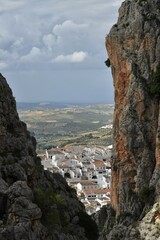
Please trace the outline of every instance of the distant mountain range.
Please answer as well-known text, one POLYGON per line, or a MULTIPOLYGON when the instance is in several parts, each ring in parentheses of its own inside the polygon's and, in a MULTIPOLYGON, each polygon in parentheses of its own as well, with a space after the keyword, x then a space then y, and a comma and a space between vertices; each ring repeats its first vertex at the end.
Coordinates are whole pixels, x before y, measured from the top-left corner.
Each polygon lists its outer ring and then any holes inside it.
POLYGON ((43 102, 17 102, 17 108, 20 109, 25 109, 42 108, 66 108, 77 105, 80 106, 94 105, 101 104, 107 104, 105 103, 69 103, 53 102, 45 101, 43 102))
POLYGON ((40 108, 47 108, 45 107, 50 108, 65 108, 69 106, 66 104, 54 102, 18 102, 17 104, 17 108, 20 109, 25 109, 40 108))

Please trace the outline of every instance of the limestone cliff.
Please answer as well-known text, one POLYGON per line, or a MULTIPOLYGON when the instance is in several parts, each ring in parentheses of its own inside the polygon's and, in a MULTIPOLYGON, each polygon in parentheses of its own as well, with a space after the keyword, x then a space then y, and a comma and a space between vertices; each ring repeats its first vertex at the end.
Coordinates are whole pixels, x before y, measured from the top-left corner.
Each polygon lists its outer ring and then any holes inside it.
POLYGON ((139 233, 133 230, 130 234, 128 230, 131 223, 143 217, 148 206, 153 204, 158 198, 159 181, 160 173, 160 156, 158 147, 159 143, 157 131, 159 119, 160 76, 160 0, 125 0, 120 8, 118 22, 112 28, 106 39, 106 46, 110 62, 114 82, 115 94, 115 106, 113 126, 114 132, 113 131, 114 139, 112 165, 112 204, 116 217, 112 227, 114 227, 109 229, 107 223, 105 227, 106 235, 107 239, 139 239, 139 233))
POLYGON ((97 231, 92 230, 97 228, 95 224, 85 212, 83 207, 76 197, 76 192, 68 186, 65 180, 58 174, 52 174, 48 171, 44 171, 39 159, 36 155, 36 142, 34 138, 30 136, 29 132, 27 131, 25 123, 20 121, 16 110, 16 104, 11 91, 4 77, 0 74, 0 240, 57 240, 59 239, 64 240, 97 239, 97 231))
POLYGON ((119 12, 119 18, 117 24, 113 26, 106 40, 106 45, 112 69, 115 91, 115 97, 114 130, 114 150, 112 164, 113 177, 112 180, 112 202, 114 208, 118 214, 125 211, 130 212, 137 211, 138 202, 136 194, 141 192, 144 187, 148 187, 154 171, 156 163, 156 139, 158 122, 159 102, 158 97, 150 92, 149 86, 152 76, 152 71, 155 71, 160 62, 160 1, 155 0, 151 1, 147 0, 133 0, 135 1, 126 0, 122 5, 119 12))

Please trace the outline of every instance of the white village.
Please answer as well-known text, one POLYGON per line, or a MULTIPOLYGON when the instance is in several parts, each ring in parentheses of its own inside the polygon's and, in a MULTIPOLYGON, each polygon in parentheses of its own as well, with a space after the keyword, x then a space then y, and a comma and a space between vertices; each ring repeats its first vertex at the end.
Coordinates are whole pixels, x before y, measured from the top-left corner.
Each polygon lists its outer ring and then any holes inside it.
POLYGON ((60 173, 66 180, 69 186, 70 186, 76 190, 79 200, 85 205, 86 211, 89 215, 99 210, 102 206, 107 205, 110 201, 110 192, 111 170, 110 159, 111 157, 112 145, 105 147, 95 147, 73 146, 67 146, 63 148, 58 147, 50 150, 39 150, 38 155, 41 159, 42 164, 45 170, 49 170, 53 173, 60 173))

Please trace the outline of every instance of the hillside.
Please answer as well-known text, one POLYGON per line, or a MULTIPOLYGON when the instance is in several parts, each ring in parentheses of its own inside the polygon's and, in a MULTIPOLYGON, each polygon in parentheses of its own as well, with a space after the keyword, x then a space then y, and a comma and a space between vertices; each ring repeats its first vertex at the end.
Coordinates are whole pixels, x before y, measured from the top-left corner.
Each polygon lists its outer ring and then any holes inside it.
POLYGON ((112 144, 112 126, 113 112, 114 106, 112 105, 103 104, 82 106, 78 105, 73 105, 59 108, 52 106, 51 104, 49 108, 48 105, 25 105, 25 108, 19 104, 18 112, 20 117, 22 121, 26 122, 28 128, 32 134, 36 137, 37 141, 37 149, 56 147, 57 146, 61 147, 69 144, 74 145, 86 145, 90 146, 95 145, 99 145, 106 146, 112 144))

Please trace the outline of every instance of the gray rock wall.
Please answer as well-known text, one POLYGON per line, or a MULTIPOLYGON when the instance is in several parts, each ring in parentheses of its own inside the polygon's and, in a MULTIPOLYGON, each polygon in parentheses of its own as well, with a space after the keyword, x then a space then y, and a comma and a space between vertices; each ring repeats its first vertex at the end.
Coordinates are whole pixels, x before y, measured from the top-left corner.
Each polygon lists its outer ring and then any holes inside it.
POLYGON ((123 212, 128 212, 135 215, 137 211, 143 207, 138 196, 146 187, 149 187, 155 167, 158 162, 156 155, 156 140, 158 124, 159 110, 159 99, 158 92, 154 88, 158 89, 158 83, 154 83, 160 63, 160 1, 155 0, 151 1, 147 0, 135 0, 133 1, 127 0, 123 2, 119 12, 118 22, 112 28, 106 39, 106 45, 111 65, 114 82, 115 92, 115 107, 113 128, 114 130, 114 147, 112 165, 112 200, 113 206, 116 211, 117 215, 123 212))
POLYGON ((97 239, 96 225, 90 217, 86 215, 83 205, 78 201, 75 190, 71 189, 63 178, 58 174, 53 174, 44 170, 39 159, 36 155, 36 141, 28 132, 25 123, 21 122, 18 116, 16 108, 16 103, 11 91, 4 77, 0 74, 0 239, 4 240, 78 240, 97 239), (87 223, 85 227, 83 221, 87 219, 87 223))
MULTIPOLYGON (((106 46, 111 66, 115 91, 115 106, 113 126, 114 132, 113 156, 112 161, 112 206, 115 211, 116 218, 112 214, 112 228, 109 228, 110 214, 113 210, 107 211, 106 216, 106 222, 104 218, 104 227, 101 231, 101 239, 114 240, 120 239, 123 240, 150 239, 147 231, 146 235, 141 232, 138 221, 145 221, 144 216, 152 207, 155 201, 159 201, 159 193, 160 161, 159 126, 159 110, 160 88, 160 0, 125 0, 120 8, 118 20, 109 33, 106 38, 106 46)), ((98 224, 100 223, 98 215, 95 217, 98 224)))

